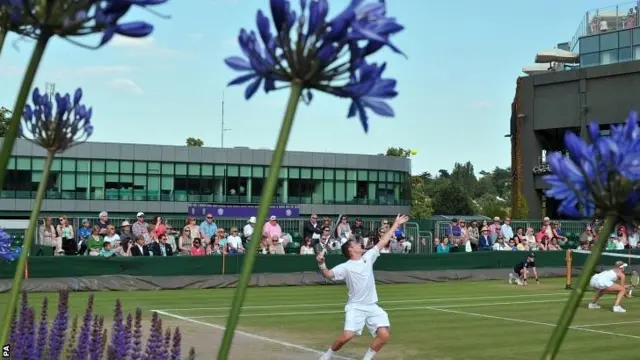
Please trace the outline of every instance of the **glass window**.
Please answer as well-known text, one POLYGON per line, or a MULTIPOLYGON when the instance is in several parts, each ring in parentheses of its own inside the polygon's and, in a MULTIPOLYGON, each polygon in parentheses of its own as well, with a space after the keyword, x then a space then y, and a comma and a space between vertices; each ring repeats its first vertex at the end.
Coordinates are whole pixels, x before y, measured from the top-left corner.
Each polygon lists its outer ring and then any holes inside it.
POLYGON ((198 164, 189 164, 188 167, 188 175, 191 176, 196 177, 200 177, 200 165, 198 164))
POLYGON ((243 177, 251 177, 252 175, 252 171, 250 166, 241 166, 240 169, 240 176, 243 177))
POLYGON ((312 172, 312 178, 318 180, 322 180, 323 178, 323 170, 321 169, 313 169, 312 172))
POLYGON ((632 60, 632 52, 630 47, 626 47, 624 48, 620 48, 618 57, 620 62, 628 61, 632 60))
POLYGON ((87 174, 78 174, 76 178, 76 184, 77 188, 86 189, 89 187, 89 175, 87 174))
POLYGON ((619 34, 619 47, 627 47, 631 46, 631 31, 629 30, 624 30, 626 31, 621 31, 617 34, 619 34))
POLYGON ((237 166, 228 166, 227 171, 227 176, 232 177, 238 177, 239 175, 239 167, 237 166))
POLYGON ((119 173, 119 163, 118 161, 110 160, 106 162, 106 172, 109 173, 119 173))
POLYGON ((338 180, 344 180, 345 178, 345 170, 335 170, 335 179, 338 180))
POLYGON ((600 54, 598 53, 594 53, 590 54, 580 55, 580 66, 582 67, 586 67, 595 66, 600 64, 600 54))
POLYGON ((101 173, 105 171, 105 161, 103 160, 92 160, 91 167, 92 172, 99 173, 101 173))
POLYGON ((633 45, 640 45, 640 28, 634 28, 632 32, 632 37, 633 45))
POLYGON ((384 171, 378 171, 378 181, 381 182, 386 182, 386 172, 384 171))
POLYGON ((361 181, 367 181, 367 171, 365 170, 358 170, 358 180, 361 181))
POLYGON ((618 33, 614 32, 610 33, 608 33, 600 35, 600 51, 616 49, 618 48, 618 33))
POLYGON ((600 53, 600 64, 604 65, 609 64, 617 63, 618 61, 618 51, 616 50, 611 50, 607 51, 604 51, 600 53))
POLYGON ((215 176, 225 176, 225 165, 215 165, 215 176))
POLYGON ((52 171, 60 171, 61 169, 61 160, 59 159, 55 159, 52 161, 51 170, 52 171))
POLYGON ((17 160, 17 167, 16 165, 17 170, 31 170, 31 159, 28 157, 18 157, 17 160))
POLYGON ((162 163, 162 174, 165 175, 173 175, 174 173, 174 164, 172 163, 162 163))
MULTIPOLYGON (((121 186, 128 188, 132 187, 133 185, 133 175, 120 175, 119 178, 120 184, 121 182, 121 186)), ((113 181, 117 182, 118 180, 116 179, 113 181)))
MULTIPOLYGON (((332 169, 325 169, 324 172, 324 179, 326 180, 330 180, 334 179, 334 170, 332 169)), ((333 193, 332 191, 332 195, 333 197, 333 193)))
POLYGON ((351 181, 355 181, 357 178, 357 172, 354 170, 348 170, 347 173, 347 180, 351 181))
POLYGON ((16 165, 16 159, 14 157, 10 157, 7 168, 11 170, 15 169, 16 165))
POLYGON ((284 179, 288 178, 288 169, 286 168, 281 168, 280 171, 279 177, 280 179, 284 179))
POLYGON ((43 170, 44 166, 44 158, 33 158, 32 161, 32 169, 35 170, 43 170))
POLYGON ((300 178, 300 169, 298 168, 289 168, 289 178, 292 179, 296 179, 300 178))
POLYGON ((633 59, 636 60, 640 60, 640 46, 635 46, 633 49, 633 59))
POLYGON ((62 162, 62 171, 67 171, 71 172, 76 170, 76 166, 75 159, 63 159, 62 162))
POLYGON ((146 189, 147 183, 147 176, 145 175, 135 175, 134 178, 134 187, 140 189, 146 189))
POLYGON ((151 191, 156 191, 160 190, 160 176, 149 176, 148 179, 148 189, 151 191))
POLYGON ((187 173, 187 165, 183 163, 178 163, 180 164, 175 164, 175 174, 178 175, 186 175, 187 173))
POLYGON ((77 160, 77 171, 82 172, 89 172, 90 170, 90 161, 88 160, 77 160))
POLYGON ((133 161, 120 161, 120 173, 130 174, 133 173, 133 161))
POLYGON ((377 181, 378 179, 378 175, 377 171, 369 171, 368 173, 369 181, 377 181))
POLYGON ((257 178, 263 178, 264 176, 264 168, 261 166, 254 166, 252 169, 252 177, 257 178))
POLYGON ((211 164, 203 164, 201 170, 203 178, 205 176, 213 176, 213 165, 211 164))
POLYGON ((74 190, 75 192, 76 187, 75 176, 74 174, 63 174, 62 177, 61 186, 62 190, 74 190))
POLYGON ((344 203, 346 199, 345 195, 346 185, 345 187, 345 182, 336 182, 335 185, 335 202, 338 203, 344 203))
POLYGON ((166 190, 173 191, 174 179, 173 177, 169 176, 162 176, 161 181, 161 188, 162 190, 166 190))
POLYGON ((161 164, 158 162, 149 162, 148 165, 148 173, 151 174, 160 174, 161 170, 161 164))
POLYGON ((137 174, 147 174, 147 163, 143 161, 136 161, 134 164, 134 172, 137 174))
POLYGON ((600 50, 599 47, 599 37, 597 36, 588 36, 590 37, 586 37, 580 38, 579 43, 579 48, 580 54, 583 54, 597 52, 600 50))
POLYGON ((327 181, 325 180, 323 184, 323 198, 325 203, 333 203, 334 201, 334 182, 332 181, 327 181))
POLYGON ((312 173, 311 169, 307 168, 302 168, 300 171, 300 178, 303 179, 311 179, 311 173, 312 173))

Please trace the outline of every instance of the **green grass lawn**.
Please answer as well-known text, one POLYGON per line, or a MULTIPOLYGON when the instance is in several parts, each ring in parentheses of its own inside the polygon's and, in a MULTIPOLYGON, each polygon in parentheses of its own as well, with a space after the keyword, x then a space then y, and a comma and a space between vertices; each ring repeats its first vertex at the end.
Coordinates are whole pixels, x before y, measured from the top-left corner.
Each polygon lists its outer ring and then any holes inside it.
MULTIPOLYGON (((493 281, 475 282, 457 281, 416 285, 377 285, 381 305, 388 311, 392 325, 392 341, 375 359, 438 359, 473 360, 538 358, 558 318, 568 294, 563 288, 562 280, 546 280, 540 285, 531 284, 524 288, 493 281)), ((251 288, 240 323, 240 330, 265 337, 254 341, 277 341, 281 345, 292 344, 310 349, 323 350, 341 330, 343 325, 346 290, 344 286, 251 288)), ((602 302, 603 310, 587 311, 585 302, 576 317, 563 346, 560 359, 609 359, 620 357, 631 359, 638 357, 637 343, 640 339, 640 298, 626 300, 623 305, 628 311, 625 315, 610 312, 614 297, 606 296, 602 302)), ((110 318, 115 298, 122 300, 124 311, 133 311, 140 306, 148 317, 152 310, 162 310, 162 316, 190 326, 216 328, 224 326, 230 302, 234 293, 234 289, 128 292, 96 292, 96 311, 110 318)), ((363 356, 370 338, 365 328, 364 335, 345 347, 341 355, 356 358, 363 356)), ((89 293, 72 293, 70 299, 72 314, 82 314, 89 293)), ((35 305, 45 296, 52 300, 51 307, 57 303, 56 294, 30 294, 30 302, 35 305)), ((0 298, 1 312, 9 297, 4 293, 0 298)))

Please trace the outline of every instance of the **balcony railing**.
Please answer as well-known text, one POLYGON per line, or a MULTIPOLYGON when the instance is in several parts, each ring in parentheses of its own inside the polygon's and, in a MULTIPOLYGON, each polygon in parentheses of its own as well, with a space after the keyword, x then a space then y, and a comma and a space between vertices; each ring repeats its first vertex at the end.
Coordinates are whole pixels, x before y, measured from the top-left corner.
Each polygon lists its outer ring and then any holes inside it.
POLYGON ((606 32, 611 32, 619 30, 632 28, 640 26, 640 22, 638 12, 640 5, 640 0, 623 3, 603 8, 587 11, 583 17, 577 30, 573 37, 570 45, 571 51, 576 52, 575 48, 578 44, 581 37, 589 36, 606 32))

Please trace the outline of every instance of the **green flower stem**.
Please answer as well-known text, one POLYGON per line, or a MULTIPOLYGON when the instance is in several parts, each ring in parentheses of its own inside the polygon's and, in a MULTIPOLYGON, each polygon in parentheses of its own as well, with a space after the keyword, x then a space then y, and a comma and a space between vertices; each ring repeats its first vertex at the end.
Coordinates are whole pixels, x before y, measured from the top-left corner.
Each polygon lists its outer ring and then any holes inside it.
POLYGON ((576 288, 572 291, 571 295, 564 308, 560 318, 550 338, 541 360, 553 360, 556 356, 575 315, 589 283, 591 276, 594 272, 609 237, 619 219, 616 215, 608 215, 605 219, 596 243, 585 263, 576 288))
POLYGON ((242 263, 242 271, 239 277, 234 297, 232 301, 231 308, 227 321, 226 327, 220 348, 218 354, 218 360, 227 360, 229 355, 235 330, 237 326, 243 303, 245 298, 251 275, 257 255, 258 250, 258 246, 261 240, 262 232, 258 230, 266 221, 274 194, 276 189, 288 139, 291 131, 295 116, 296 111, 302 91, 302 84, 294 82, 291 85, 291 91, 283 121, 281 127, 276 146, 270 165, 266 182, 262 190, 258 211, 256 223, 258 227, 253 233, 242 263))
POLYGON ((38 219, 43 200, 45 196, 47 185, 47 181, 51 166, 54 156, 54 152, 48 152, 44 165, 42 176, 42 180, 38 187, 36 196, 29 222, 29 226, 27 230, 20 257, 17 264, 11 289, 10 299, 5 307, 0 338, 0 344, 7 344, 12 317, 17 308, 22 282, 24 276, 26 264, 30 251, 38 226, 38 219))
POLYGON ((13 110, 9 125, 0 150, 0 190, 4 188, 4 184, 6 176, 6 170, 20 126, 20 121, 35 77, 46 47, 50 37, 46 35, 41 35, 37 42, 33 52, 28 66, 25 73, 13 110))

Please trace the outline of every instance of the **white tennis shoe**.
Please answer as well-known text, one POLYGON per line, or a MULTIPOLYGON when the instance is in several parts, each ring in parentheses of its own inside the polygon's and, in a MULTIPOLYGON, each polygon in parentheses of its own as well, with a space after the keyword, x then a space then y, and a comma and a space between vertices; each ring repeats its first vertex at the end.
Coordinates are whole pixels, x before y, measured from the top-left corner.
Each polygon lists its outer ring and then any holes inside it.
POLYGON ((626 310, 620 306, 618 305, 613 307, 613 312, 618 313, 626 313, 626 310))
POLYGON ((599 304, 595 303, 589 303, 588 308, 592 310, 596 309, 600 309, 602 307, 599 304))

